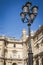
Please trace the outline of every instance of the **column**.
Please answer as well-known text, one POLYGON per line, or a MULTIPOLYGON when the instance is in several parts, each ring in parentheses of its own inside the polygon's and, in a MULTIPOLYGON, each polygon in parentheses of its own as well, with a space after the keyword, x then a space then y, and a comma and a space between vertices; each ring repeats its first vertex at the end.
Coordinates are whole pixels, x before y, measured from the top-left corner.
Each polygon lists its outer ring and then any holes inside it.
POLYGON ((39 58, 39 65, 42 65, 42 59, 39 55, 38 60, 39 58))
MULTIPOLYGON (((25 62, 23 58, 22 63, 21 62, 20 65, 25 65, 25 62)), ((19 65, 19 64, 18 64, 18 65, 19 65)))
POLYGON ((0 65, 4 65, 3 59, 0 59, 0 65))
POLYGON ((36 65, 36 59, 33 59, 33 65, 36 65))

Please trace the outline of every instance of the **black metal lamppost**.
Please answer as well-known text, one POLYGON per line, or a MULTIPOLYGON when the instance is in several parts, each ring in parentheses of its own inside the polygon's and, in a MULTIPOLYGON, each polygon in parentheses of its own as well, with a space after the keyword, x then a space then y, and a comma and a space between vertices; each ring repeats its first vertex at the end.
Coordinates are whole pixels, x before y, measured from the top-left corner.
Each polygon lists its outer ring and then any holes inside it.
POLYGON ((38 11, 38 7, 36 6, 32 6, 34 7, 30 6, 33 5, 29 2, 27 2, 22 8, 23 12, 20 13, 21 18, 23 23, 27 23, 28 25, 28 34, 29 38, 28 43, 29 46, 27 47, 29 47, 28 52, 28 65, 33 65, 33 56, 31 44, 31 34, 30 30, 31 24, 32 24, 34 20, 37 15, 38 11))

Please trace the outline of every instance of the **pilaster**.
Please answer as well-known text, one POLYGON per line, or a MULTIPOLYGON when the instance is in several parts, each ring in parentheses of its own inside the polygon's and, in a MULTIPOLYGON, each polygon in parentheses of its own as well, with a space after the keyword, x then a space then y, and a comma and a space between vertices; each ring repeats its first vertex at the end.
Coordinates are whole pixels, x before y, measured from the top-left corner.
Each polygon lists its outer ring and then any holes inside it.
POLYGON ((42 65, 42 59, 39 55, 38 60, 39 58, 39 65, 42 65))
POLYGON ((36 59, 34 57, 33 61, 33 65, 36 65, 36 59))

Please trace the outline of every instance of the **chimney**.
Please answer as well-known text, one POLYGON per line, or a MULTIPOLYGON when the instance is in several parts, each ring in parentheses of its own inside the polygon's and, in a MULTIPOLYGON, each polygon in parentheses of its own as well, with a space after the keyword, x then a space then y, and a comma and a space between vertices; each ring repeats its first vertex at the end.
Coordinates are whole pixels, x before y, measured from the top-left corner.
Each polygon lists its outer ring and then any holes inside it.
POLYGON ((22 40, 25 41, 26 39, 26 29, 23 29, 22 32, 22 40))

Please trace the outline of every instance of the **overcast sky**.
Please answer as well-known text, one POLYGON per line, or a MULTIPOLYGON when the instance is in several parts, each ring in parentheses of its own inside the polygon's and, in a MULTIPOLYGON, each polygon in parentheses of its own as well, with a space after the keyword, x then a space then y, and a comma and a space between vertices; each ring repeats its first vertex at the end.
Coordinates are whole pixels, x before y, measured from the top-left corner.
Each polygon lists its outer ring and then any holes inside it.
POLYGON ((22 6, 25 5, 26 2, 30 1, 32 4, 32 6, 37 5, 39 7, 38 14, 34 21, 34 22, 31 27, 31 31, 32 29, 33 31, 38 29, 39 25, 43 25, 43 0, 0 0, 0 35, 11 36, 12 37, 16 37, 18 39, 21 37, 22 33, 22 29, 24 29, 24 27, 27 31, 28 33, 28 28, 27 24, 23 24, 21 20, 20 13, 22 10, 22 6))

